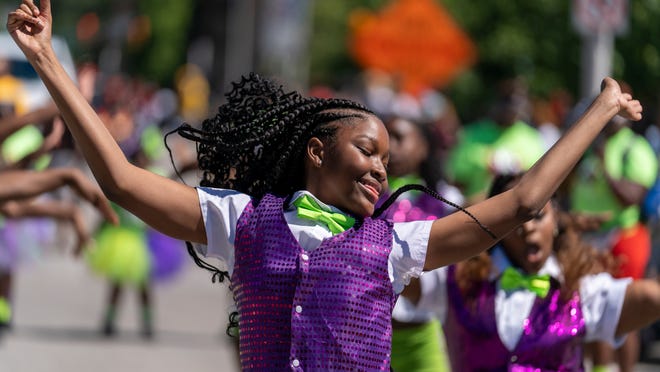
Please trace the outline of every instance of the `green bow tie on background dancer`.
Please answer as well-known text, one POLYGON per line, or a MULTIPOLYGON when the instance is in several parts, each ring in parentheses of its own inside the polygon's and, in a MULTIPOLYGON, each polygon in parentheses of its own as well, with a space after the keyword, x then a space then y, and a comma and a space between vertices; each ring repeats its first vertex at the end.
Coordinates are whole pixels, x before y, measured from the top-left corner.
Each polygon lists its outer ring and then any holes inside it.
POLYGON ((320 222, 326 225, 333 234, 338 234, 353 226, 355 222, 355 219, 344 214, 323 210, 317 202, 307 195, 303 195, 294 201, 293 203, 297 208, 297 213, 298 217, 320 222))
POLYGON ((549 292, 550 286, 550 276, 546 274, 544 275, 523 275, 517 270, 509 266, 503 273, 500 283, 501 288, 505 290, 512 290, 521 288, 525 288, 535 293, 538 297, 545 298, 549 292))

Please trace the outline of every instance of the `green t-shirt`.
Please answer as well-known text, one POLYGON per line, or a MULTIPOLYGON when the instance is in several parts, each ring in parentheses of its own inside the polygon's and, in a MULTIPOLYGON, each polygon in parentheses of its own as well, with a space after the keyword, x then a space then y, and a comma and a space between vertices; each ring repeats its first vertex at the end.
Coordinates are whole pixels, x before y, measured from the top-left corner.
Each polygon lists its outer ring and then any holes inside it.
POLYGON ((462 132, 458 143, 450 153, 446 165, 447 176, 460 187, 468 198, 486 191, 489 187, 493 176, 492 171, 494 163, 499 158, 506 158, 519 171, 527 170, 542 156, 545 150, 543 142, 538 130, 519 120, 508 127, 501 127, 491 120, 483 120, 465 126, 462 132))
POLYGON ((602 229, 610 229, 616 227, 626 228, 631 227, 639 221, 640 215, 640 209, 638 205, 624 206, 618 199, 607 183, 604 170, 614 179, 623 179, 634 182, 648 188, 652 186, 656 179, 658 170, 658 163, 655 153, 646 139, 636 134, 629 128, 623 128, 606 140, 603 160, 593 153, 586 155, 578 168, 576 181, 571 192, 571 203, 573 211, 585 213, 612 213, 612 218, 603 225, 602 229))

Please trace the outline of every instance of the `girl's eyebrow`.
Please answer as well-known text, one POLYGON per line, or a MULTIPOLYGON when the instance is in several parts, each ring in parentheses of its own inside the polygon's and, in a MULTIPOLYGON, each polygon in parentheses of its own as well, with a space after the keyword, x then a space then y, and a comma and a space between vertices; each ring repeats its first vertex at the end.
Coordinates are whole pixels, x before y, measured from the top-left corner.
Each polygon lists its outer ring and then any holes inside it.
POLYGON ((356 139, 365 139, 369 141, 373 145, 376 147, 378 147, 378 139, 374 136, 367 134, 361 134, 357 136, 356 139))
POLYGON ((359 138, 365 138, 371 141, 372 142, 377 142, 377 138, 372 135, 366 134, 360 134, 356 137, 359 138))

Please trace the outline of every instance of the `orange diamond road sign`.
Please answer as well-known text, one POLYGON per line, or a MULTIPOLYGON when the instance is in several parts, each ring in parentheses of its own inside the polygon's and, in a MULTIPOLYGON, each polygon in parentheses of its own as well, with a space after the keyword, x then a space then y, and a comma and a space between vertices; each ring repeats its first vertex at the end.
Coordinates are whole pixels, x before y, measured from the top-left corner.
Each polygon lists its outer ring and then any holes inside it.
POLYGON ((429 87, 440 88, 447 85, 458 73, 472 65, 476 59, 476 50, 470 38, 465 34, 441 5, 433 0, 394 0, 377 14, 364 10, 356 10, 351 15, 352 40, 350 42, 353 55, 357 62, 365 68, 382 70, 401 79, 401 90, 416 94, 429 87))

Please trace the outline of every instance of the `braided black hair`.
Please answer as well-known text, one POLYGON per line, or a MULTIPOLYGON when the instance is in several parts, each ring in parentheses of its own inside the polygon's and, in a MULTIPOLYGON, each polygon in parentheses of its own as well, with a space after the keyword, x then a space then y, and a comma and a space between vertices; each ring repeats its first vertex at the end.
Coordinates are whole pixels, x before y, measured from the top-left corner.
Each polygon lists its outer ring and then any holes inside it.
POLYGON ((333 140, 340 121, 366 117, 374 114, 359 103, 343 99, 306 98, 294 91, 285 93, 282 87, 253 73, 233 85, 233 89, 226 96, 228 102, 220 106, 217 115, 204 121, 200 130, 185 124, 177 130, 179 134, 198 143, 198 163, 203 173, 200 185, 237 190, 259 199, 266 193, 285 195, 304 187, 303 157, 308 140, 312 137, 333 140))

